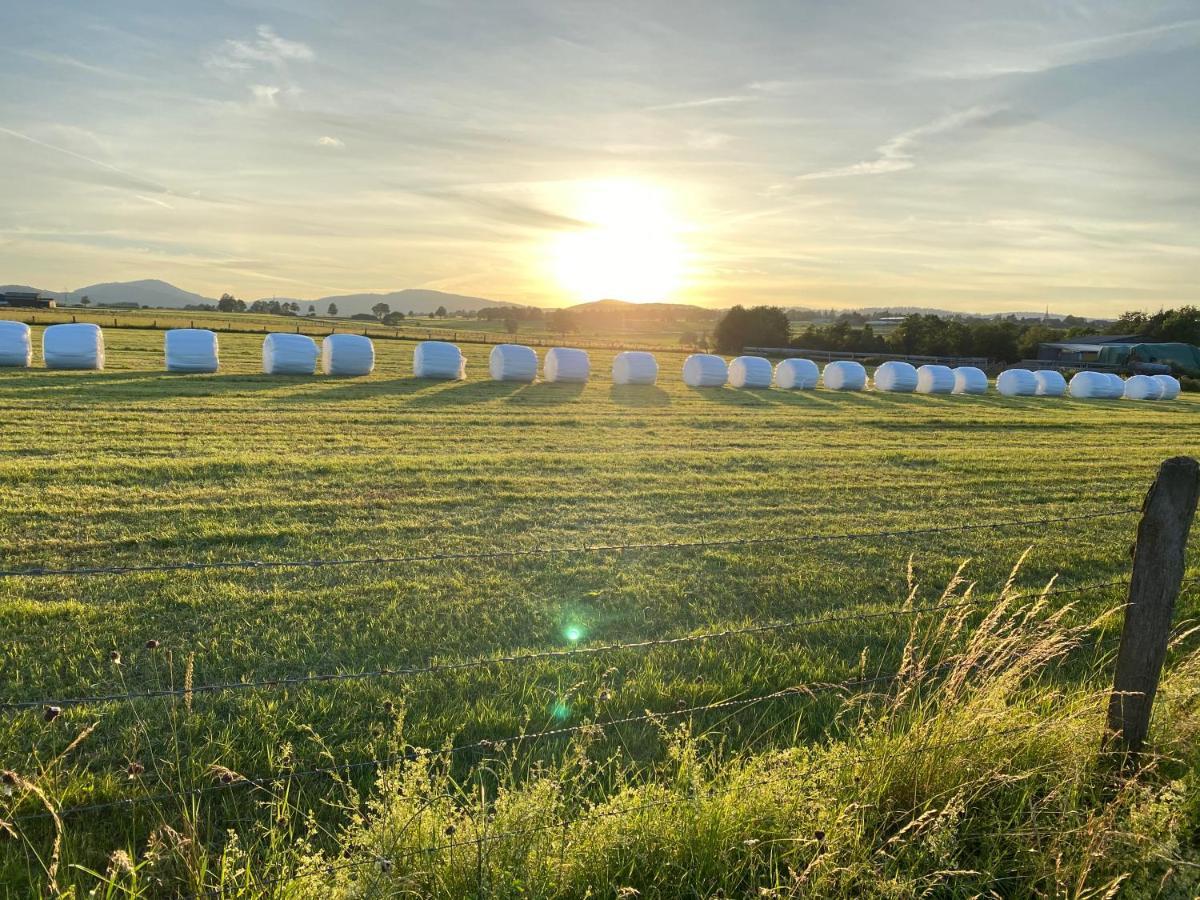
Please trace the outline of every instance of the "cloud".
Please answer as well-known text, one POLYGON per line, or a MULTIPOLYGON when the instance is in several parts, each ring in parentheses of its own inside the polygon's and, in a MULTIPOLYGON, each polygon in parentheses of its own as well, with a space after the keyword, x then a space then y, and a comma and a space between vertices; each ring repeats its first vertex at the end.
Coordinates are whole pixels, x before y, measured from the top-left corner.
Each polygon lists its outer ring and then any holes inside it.
POLYGON ((142 77, 108 67, 84 61, 68 55, 36 50, 20 50, 16 52, 26 57, 40 62, 74 69, 96 75, 118 79, 144 81, 142 77))
POLYGON ((327 135, 319 137, 316 143, 320 146, 334 148, 343 148, 345 145, 343 141, 336 137, 327 135))
POLYGON ((692 109, 699 109, 711 107, 737 104, 749 102, 759 99, 757 95, 751 94, 738 94, 734 95, 723 95, 677 102, 647 107, 647 111, 653 112, 692 109))
POLYGON ((274 85, 266 85, 256 84, 251 86, 251 91, 255 101, 258 105, 268 107, 274 107, 278 105, 278 96, 282 88, 274 85))
POLYGON ((876 158, 838 167, 818 171, 799 176, 799 180, 812 180, 882 174, 908 170, 915 167, 914 152, 918 144, 926 138, 951 131, 972 123, 985 121, 1003 112, 997 109, 976 106, 943 116, 934 121, 901 133, 890 139, 878 147, 876 158))
POLYGON ((307 62, 315 59, 315 54, 307 44, 283 38, 267 25, 260 25, 256 30, 257 37, 250 41, 228 39, 207 61, 207 65, 218 70, 249 70, 259 65, 265 65, 281 68, 289 62, 307 62))

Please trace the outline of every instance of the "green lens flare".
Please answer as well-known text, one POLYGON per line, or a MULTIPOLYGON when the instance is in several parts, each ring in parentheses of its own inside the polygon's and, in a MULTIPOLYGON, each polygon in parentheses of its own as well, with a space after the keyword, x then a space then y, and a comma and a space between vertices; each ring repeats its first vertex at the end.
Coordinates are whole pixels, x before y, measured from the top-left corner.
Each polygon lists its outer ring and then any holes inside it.
POLYGON ((578 626, 570 626, 565 629, 564 634, 567 640, 573 643, 580 641, 584 635, 583 629, 578 626))

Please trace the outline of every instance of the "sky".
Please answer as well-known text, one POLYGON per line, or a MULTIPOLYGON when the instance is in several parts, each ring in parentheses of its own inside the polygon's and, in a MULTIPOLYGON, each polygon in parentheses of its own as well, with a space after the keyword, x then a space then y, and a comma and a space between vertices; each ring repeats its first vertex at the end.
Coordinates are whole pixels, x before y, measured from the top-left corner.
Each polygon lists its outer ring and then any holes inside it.
POLYGON ((207 295, 314 297, 424 287, 550 307, 607 296, 728 306, 734 303, 834 307, 916 305, 977 312, 1040 310, 1098 316, 1200 301, 1200 0, 1064 1, 739 0, 478 0, 262 0, 244 3, 41 0, 0 6, 0 281, 62 291, 101 281, 159 278, 207 295))

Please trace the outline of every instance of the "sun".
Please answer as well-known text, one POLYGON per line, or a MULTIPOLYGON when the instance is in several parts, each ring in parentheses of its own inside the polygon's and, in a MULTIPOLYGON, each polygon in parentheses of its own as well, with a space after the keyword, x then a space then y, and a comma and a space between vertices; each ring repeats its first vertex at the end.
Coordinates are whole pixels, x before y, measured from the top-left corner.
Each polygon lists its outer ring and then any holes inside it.
POLYGON ((609 180, 573 184, 571 189, 570 216, 582 223, 580 228, 555 235, 549 244, 549 266, 560 287, 579 301, 615 299, 639 302, 669 301, 682 287, 686 273, 687 251, 682 236, 684 226, 673 211, 668 192, 650 183, 628 180, 609 180))

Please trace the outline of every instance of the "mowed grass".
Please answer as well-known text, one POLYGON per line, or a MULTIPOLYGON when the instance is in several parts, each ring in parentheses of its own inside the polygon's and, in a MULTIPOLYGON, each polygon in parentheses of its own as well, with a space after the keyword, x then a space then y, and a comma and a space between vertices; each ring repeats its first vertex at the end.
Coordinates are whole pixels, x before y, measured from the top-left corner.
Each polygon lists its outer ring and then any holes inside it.
MULTIPOLYGON (((1056 575, 1064 588, 1126 576, 1139 503, 1164 457, 1196 453, 1200 405, 1190 396, 1164 404, 1053 399, 685 389, 679 378, 683 354, 661 354, 657 387, 618 387, 608 377, 612 353, 595 351, 588 385, 503 384, 486 381, 486 347, 467 344, 468 382, 440 383, 411 378, 412 342, 378 341, 376 374, 362 379, 263 376, 258 336, 221 335, 222 374, 180 377, 162 372, 161 332, 109 329, 105 372, 0 371, 0 534, 4 569, 157 564, 196 561, 349 559, 668 542, 780 538, 748 545, 309 567, 0 579, 0 702, 138 692, 165 687, 404 667, 547 649, 673 637, 761 622, 838 616, 826 625, 675 646, 401 677, 326 682, 163 699, 70 705, 51 723, 38 711, 0 713, 0 767, 36 781, 50 803, 67 807, 214 785, 215 766, 250 778, 385 757, 392 737, 393 708, 405 707, 405 740, 432 748, 773 692, 797 684, 846 680, 894 672, 910 621, 896 610, 907 597, 909 559, 924 602, 933 603, 963 560, 982 597, 994 594, 1027 547, 1021 582, 1034 592, 1056 575), (1111 511, 1122 515, 1049 525, 831 540, 813 537, 1052 518, 1111 511)), ((57 882, 88 886, 112 850, 137 845, 156 824, 196 816, 201 844, 217 852, 233 829, 252 845, 265 816, 252 792, 234 790, 66 817, 57 882)), ((839 698, 817 696, 692 717, 695 730, 715 728, 732 751, 763 751, 837 735, 839 698)), ((21 839, 0 842, 0 881, 13 897, 44 890, 54 825, 21 821, 21 839)), ((599 749, 632 765, 656 765, 667 749, 658 727, 636 723, 607 731, 599 749)), ((344 816, 344 789, 328 776, 290 782, 289 801, 313 813, 328 836, 344 816)), ((1121 601, 1116 587, 1060 597, 1079 605, 1079 623, 1121 601)), ((521 748, 517 769, 561 758, 566 738, 532 741, 521 748)), ((0 820, 44 811, 44 804, 25 793, 18 809, 0 804, 0 820)), ((455 756, 459 775, 488 765, 486 752, 455 756)), ((368 788, 374 773, 365 766, 345 777, 368 788)), ((1188 593, 1180 618, 1197 611, 1188 593)))

